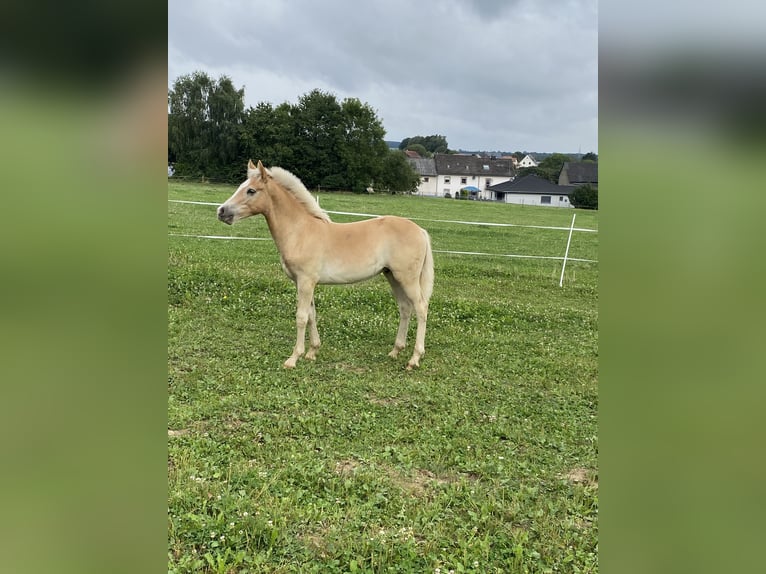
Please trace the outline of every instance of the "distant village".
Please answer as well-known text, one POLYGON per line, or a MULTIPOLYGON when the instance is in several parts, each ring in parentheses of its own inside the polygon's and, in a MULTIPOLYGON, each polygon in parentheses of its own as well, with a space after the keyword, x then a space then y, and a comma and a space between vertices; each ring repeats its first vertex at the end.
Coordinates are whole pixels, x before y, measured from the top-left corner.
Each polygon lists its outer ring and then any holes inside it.
POLYGON ((573 207, 570 196, 579 187, 587 185, 597 191, 598 185, 598 161, 582 161, 582 154, 567 154, 579 161, 563 162, 555 183, 534 173, 529 173, 519 176, 517 171, 523 168, 536 168, 549 154, 527 154, 521 159, 514 155, 480 152, 437 153, 430 157, 423 157, 416 151, 406 149, 405 153, 410 164, 421 178, 416 194, 425 196, 500 202, 527 205, 569 208, 573 207))

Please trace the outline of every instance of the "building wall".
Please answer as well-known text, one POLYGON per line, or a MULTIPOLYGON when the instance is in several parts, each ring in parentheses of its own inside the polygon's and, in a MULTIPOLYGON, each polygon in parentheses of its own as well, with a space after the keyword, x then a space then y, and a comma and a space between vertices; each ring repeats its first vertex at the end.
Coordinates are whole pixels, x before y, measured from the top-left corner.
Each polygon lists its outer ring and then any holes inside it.
POLYGON ((549 207, 572 208, 567 195, 562 194, 556 195, 550 195, 551 200, 549 204, 545 204, 541 201, 544 196, 539 194, 530 194, 508 193, 504 195, 504 202, 517 204, 549 207))
POLYGON ((420 181, 417 192, 418 195, 429 196, 437 196, 437 176, 421 176, 420 181))
POLYGON ((460 193, 460 189, 466 186, 473 186, 480 189, 477 195, 479 199, 484 199, 489 200, 494 199, 493 193, 487 190, 488 185, 494 185, 508 181, 512 178, 508 176, 488 175, 472 175, 440 175, 431 178, 436 181, 436 195, 443 198, 448 191, 452 197, 460 193))

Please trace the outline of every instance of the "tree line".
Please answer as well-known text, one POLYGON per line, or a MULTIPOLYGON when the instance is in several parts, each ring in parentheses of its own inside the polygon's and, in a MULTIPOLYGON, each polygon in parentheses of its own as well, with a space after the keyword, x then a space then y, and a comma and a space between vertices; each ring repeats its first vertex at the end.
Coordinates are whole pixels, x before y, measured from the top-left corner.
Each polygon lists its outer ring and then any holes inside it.
POLYGON ((390 150, 384 140, 385 130, 375 112, 369 105, 355 98, 337 99, 335 95, 316 89, 301 96, 295 104, 286 102, 275 106, 264 101, 246 109, 244 101, 244 88, 237 89, 227 75, 215 80, 198 71, 176 79, 168 95, 168 158, 177 176, 200 177, 234 183, 243 180, 247 159, 262 160, 266 166, 277 165, 296 173, 308 188, 346 189, 360 192, 371 186, 378 190, 411 191, 417 187, 420 179, 401 151, 390 150))

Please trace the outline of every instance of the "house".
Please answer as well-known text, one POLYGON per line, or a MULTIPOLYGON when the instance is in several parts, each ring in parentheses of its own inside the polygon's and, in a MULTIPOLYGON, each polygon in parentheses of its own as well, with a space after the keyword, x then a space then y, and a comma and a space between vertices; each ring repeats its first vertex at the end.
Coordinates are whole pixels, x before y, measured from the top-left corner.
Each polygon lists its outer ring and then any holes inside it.
MULTIPOLYGON (((447 196, 456 197, 462 188, 473 188, 469 196, 475 199, 492 199, 492 194, 487 190, 491 186, 512 179, 517 174, 511 159, 501 159, 476 155, 436 154, 433 159, 435 171, 436 187, 433 195, 441 197, 447 196)), ((424 189, 422 194, 427 195, 424 189)))
POLYGON ((527 154, 522 160, 518 162, 518 168, 533 167, 537 167, 538 163, 532 155, 527 154))
POLYGON ((406 156, 406 157, 410 158, 417 159, 421 158, 421 156, 417 151, 411 150, 405 150, 404 152, 406 156))
POLYGON ((572 206, 569 200, 569 194, 575 189, 575 185, 557 185, 534 174, 530 174, 513 180, 493 185, 488 189, 492 195, 491 199, 507 203, 542 206, 563 207, 568 208, 572 206))
POLYGON ((427 196, 437 196, 437 175, 434 158, 414 158, 408 157, 408 161, 420 178, 417 194, 427 196))
POLYGON ((585 161, 587 162, 565 162, 559 174, 558 181, 559 185, 569 185, 578 186, 586 184, 590 184, 594 188, 598 188, 598 163, 585 161))
POLYGON ((517 157, 513 155, 508 155, 510 156, 501 156, 501 159, 509 159, 513 162, 512 163, 515 168, 518 168, 519 161, 517 157))

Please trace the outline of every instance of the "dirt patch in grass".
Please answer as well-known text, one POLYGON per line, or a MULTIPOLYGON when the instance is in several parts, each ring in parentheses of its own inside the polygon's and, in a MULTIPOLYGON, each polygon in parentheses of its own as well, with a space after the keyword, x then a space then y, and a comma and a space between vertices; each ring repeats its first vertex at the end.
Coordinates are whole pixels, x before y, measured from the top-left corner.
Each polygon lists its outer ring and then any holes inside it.
POLYGON ((327 537, 329 532, 329 528, 322 526, 319 530, 315 530, 299 535, 299 538, 304 545, 316 556, 323 558, 327 558, 327 537))
POLYGON ((191 429, 179 429, 175 430, 171 429, 168 429, 168 437, 174 437, 183 436, 189 434, 190 430, 191 429))
POLYGON ((390 480, 399 488, 411 496, 419 498, 425 496, 431 487, 440 485, 449 484, 457 481, 456 477, 451 477, 439 476, 432 472, 426 469, 417 469, 409 475, 404 475, 394 469, 388 468, 386 473, 390 480))
POLYGON ((581 467, 576 467, 561 477, 575 484, 580 484, 597 488, 598 486, 598 482, 595 471, 593 470, 581 467))
POLYGON ((377 397, 373 395, 368 396, 368 401, 372 404, 384 406, 395 406, 399 404, 401 400, 394 398, 385 398, 377 397))
POLYGON ((342 476, 352 476, 361 465, 361 462, 351 459, 345 459, 337 462, 334 469, 336 473, 342 476))
POLYGON ((363 367, 346 363, 336 363, 335 366, 336 369, 357 374, 365 374, 371 371, 369 367, 363 367))

